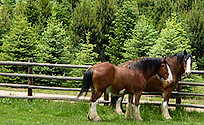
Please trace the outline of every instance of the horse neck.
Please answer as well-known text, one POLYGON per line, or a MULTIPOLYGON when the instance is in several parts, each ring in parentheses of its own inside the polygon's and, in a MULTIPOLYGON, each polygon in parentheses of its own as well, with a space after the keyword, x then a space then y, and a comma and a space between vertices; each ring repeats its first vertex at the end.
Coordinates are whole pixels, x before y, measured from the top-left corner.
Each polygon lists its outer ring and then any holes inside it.
POLYGON ((167 58, 167 61, 170 66, 173 77, 177 79, 178 80, 179 80, 181 76, 184 72, 184 70, 181 63, 179 62, 177 58, 179 57, 176 56, 171 57, 167 58))
POLYGON ((152 70, 148 69, 145 71, 143 71, 143 75, 146 80, 150 79, 152 76, 156 75, 159 69, 157 69, 154 67, 155 68, 150 69, 152 70))

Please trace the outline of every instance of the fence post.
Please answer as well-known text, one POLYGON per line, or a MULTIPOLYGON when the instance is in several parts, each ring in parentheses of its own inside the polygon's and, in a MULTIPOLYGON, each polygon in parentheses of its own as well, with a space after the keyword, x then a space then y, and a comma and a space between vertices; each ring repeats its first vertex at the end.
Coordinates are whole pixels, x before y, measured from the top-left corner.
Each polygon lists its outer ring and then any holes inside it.
MULTIPOLYGON (((176 97, 176 104, 181 104, 181 97, 182 96, 178 95, 176 97)), ((181 92, 181 85, 179 83, 178 86, 176 89, 177 93, 180 92, 181 92)), ((180 108, 178 107, 180 106, 176 106, 176 109, 180 108)))
MULTIPOLYGON (((33 66, 28 66, 28 74, 33 74, 33 66)), ((28 85, 33 85, 33 78, 28 78, 28 85)), ((32 96, 32 88, 29 88, 28 86, 28 96, 32 96)), ((30 58, 29 57, 28 62, 33 62, 33 60, 34 59, 30 58)))
MULTIPOLYGON (((108 92, 107 94, 105 90, 104 95, 104 101, 109 101, 109 97, 108 92)), ((104 105, 108 105, 108 103, 104 102, 104 105)))

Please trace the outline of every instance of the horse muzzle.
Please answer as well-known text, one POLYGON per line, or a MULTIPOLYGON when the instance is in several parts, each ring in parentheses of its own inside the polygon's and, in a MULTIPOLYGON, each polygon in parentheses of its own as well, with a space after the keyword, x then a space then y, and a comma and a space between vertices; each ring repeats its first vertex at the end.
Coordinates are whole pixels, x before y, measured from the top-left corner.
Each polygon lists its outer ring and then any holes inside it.
POLYGON ((172 80, 169 78, 163 81, 167 84, 171 84, 173 80, 172 80))
POLYGON ((185 72, 185 76, 188 77, 191 75, 191 72, 185 72))
POLYGON ((159 80, 160 78, 160 81, 164 83, 165 84, 171 84, 173 80, 172 80, 169 78, 168 77, 165 81, 163 78, 161 78, 157 75, 156 75, 159 80))

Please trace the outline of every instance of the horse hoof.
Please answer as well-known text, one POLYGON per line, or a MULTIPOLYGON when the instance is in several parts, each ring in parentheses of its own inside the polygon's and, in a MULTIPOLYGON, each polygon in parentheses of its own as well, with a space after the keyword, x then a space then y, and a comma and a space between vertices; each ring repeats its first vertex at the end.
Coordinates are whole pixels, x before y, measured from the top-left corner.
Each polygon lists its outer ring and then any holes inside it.
POLYGON ((98 116, 99 117, 94 117, 92 119, 89 115, 88 118, 90 121, 102 121, 102 119, 98 116))
POLYGON ((130 115, 125 116, 126 119, 129 120, 127 119, 131 119, 134 118, 130 115))
POLYGON ((120 115, 124 115, 124 113, 122 112, 117 113, 120 115))
POLYGON ((116 110, 115 112, 120 115, 121 115, 125 114, 121 111, 118 111, 116 110))
POLYGON ((165 119, 172 119, 172 117, 168 116, 170 117, 165 117, 165 119))
POLYGON ((140 121, 143 121, 142 117, 141 119, 137 119, 140 121))
POLYGON ((136 118, 137 121, 143 121, 143 119, 141 118, 136 118))
POLYGON ((94 121, 98 121, 96 122, 101 121, 103 120, 99 117, 97 117, 92 120, 94 121))

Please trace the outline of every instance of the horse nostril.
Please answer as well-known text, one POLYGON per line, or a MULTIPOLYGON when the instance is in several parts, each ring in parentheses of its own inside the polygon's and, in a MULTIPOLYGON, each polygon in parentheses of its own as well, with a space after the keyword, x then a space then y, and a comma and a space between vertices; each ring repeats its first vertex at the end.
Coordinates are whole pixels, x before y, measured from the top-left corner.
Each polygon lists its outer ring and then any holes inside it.
POLYGON ((191 75, 191 72, 185 72, 185 74, 187 77, 191 75))

